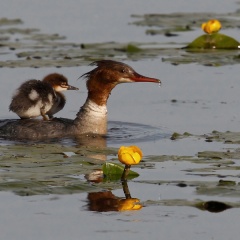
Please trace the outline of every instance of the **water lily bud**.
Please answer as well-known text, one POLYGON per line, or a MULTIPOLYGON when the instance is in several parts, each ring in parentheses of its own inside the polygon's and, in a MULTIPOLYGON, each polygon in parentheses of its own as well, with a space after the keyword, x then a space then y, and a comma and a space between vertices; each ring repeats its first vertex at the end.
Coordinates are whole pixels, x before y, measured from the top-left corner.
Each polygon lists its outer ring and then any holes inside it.
POLYGON ((135 198, 131 198, 129 199, 124 199, 120 200, 118 207, 118 210, 121 211, 137 210, 139 210, 143 207, 142 206, 140 203, 139 199, 135 198))
POLYGON ((218 20, 214 19, 212 19, 207 22, 202 24, 201 26, 202 30, 208 34, 210 34, 218 32, 221 28, 221 24, 218 20))
POLYGON ((130 147, 121 146, 118 152, 118 158, 120 162, 126 165, 135 165, 139 163, 141 161, 142 157, 142 152, 140 148, 136 146, 128 146, 130 147))

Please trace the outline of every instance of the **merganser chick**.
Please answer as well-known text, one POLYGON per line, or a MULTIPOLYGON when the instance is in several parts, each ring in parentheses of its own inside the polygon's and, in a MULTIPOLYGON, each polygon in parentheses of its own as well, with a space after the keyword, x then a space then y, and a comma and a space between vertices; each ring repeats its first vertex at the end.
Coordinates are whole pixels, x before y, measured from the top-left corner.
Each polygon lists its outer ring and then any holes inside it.
POLYGON ((89 72, 82 75, 87 81, 86 83, 88 91, 88 95, 86 101, 77 114, 76 118, 72 120, 60 118, 55 118, 51 121, 38 121, 30 119, 24 120, 7 120, 0 122, 0 137, 5 137, 19 139, 30 139, 34 140, 64 137, 75 136, 93 134, 93 135, 97 134, 103 135, 107 133, 107 101, 112 90, 116 85, 120 83, 143 82, 161 83, 160 80, 143 76, 134 71, 131 67, 126 64, 120 62, 109 60, 101 60, 92 63, 91 65, 96 65, 97 67, 89 72))
POLYGON ((13 97, 10 105, 8 110, 15 112, 21 119, 32 118, 42 116, 44 120, 48 120, 52 118, 54 114, 60 111, 65 106, 66 100, 65 96, 60 92, 67 90, 78 90, 78 88, 69 85, 66 77, 62 75, 57 73, 53 73, 46 76, 42 81, 38 80, 29 80, 23 83, 17 90, 13 97))

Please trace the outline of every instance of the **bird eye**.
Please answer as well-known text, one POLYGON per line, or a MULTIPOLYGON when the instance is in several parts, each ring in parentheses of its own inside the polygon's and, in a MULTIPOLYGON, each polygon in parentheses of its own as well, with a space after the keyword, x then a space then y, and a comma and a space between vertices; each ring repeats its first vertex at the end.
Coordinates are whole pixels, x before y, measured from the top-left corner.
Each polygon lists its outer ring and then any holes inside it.
POLYGON ((126 72, 125 69, 122 69, 121 72, 124 73, 126 72))

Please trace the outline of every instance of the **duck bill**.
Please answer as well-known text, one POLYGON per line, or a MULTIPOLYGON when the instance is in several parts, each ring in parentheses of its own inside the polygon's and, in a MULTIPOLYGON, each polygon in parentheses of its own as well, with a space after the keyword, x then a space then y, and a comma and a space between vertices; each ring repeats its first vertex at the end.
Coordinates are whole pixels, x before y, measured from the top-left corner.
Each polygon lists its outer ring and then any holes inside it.
POLYGON ((67 90, 79 90, 79 88, 69 85, 68 86, 67 90))
POLYGON ((161 80, 153 78, 148 78, 150 77, 143 76, 137 73, 136 72, 132 78, 131 76, 131 80, 134 82, 151 82, 161 84, 161 80))

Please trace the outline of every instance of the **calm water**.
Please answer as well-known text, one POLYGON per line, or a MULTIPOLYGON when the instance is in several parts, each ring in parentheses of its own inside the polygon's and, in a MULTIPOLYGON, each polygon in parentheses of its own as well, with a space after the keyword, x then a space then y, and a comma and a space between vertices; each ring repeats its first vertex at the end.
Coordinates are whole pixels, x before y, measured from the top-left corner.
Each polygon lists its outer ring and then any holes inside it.
MULTIPOLYGON (((239 94, 240 90, 239 79, 239 64, 216 67, 208 67, 197 64, 190 64, 174 66, 167 62, 162 62, 162 55, 153 59, 146 59, 138 61, 124 61, 129 64, 138 72, 144 75, 158 78, 162 80, 162 87, 152 84, 123 84, 116 87, 113 91, 108 103, 109 120, 123 122, 123 126, 128 126, 127 122, 147 125, 141 128, 143 132, 153 131, 152 137, 141 140, 141 129, 136 134, 140 138, 130 142, 141 146, 145 156, 154 155, 182 155, 195 156, 199 151, 214 150, 220 150, 226 147, 223 143, 214 143, 210 144, 200 140, 187 139, 182 141, 172 142, 169 138, 173 132, 200 134, 209 133, 214 130, 223 131, 239 131, 240 120, 239 107, 239 94), (178 102, 171 102, 174 98, 178 102), (157 130, 151 130, 153 126, 157 130)), ((116 212, 99 213, 88 211, 87 193, 68 195, 18 196, 10 192, 0 192, 1 201, 0 206, 1 215, 0 224, 2 239, 60 239, 147 239, 182 239, 186 240, 195 239, 236 239, 239 232, 239 209, 235 208, 216 214, 190 207, 182 206, 168 206, 147 204, 141 211, 120 213, 116 212)), ((58 33, 67 37, 67 41, 81 43, 118 41, 123 42, 135 41, 144 42, 169 42, 170 40, 162 36, 150 36, 145 34, 146 27, 138 27, 128 24, 133 21, 130 14, 186 12, 234 12, 239 6, 234 0, 228 1, 221 0, 207 1, 173 0, 163 1, 124 0, 120 2, 107 0, 100 1, 90 0, 48 1, 50 0, 36 1, 24 0, 20 3, 16 0, 4 0, 1 4, 0 13, 1 17, 14 18, 21 18, 24 22, 24 27, 38 28, 45 33, 58 33)), ((156 180, 176 181, 181 180, 202 181, 201 177, 193 177, 182 172, 189 168, 197 168, 196 164, 183 162, 179 163, 168 161, 162 164, 157 163, 153 169, 136 169, 141 174, 137 180, 129 183, 131 194, 144 202, 168 199, 183 199, 192 200, 196 199, 238 202, 237 198, 217 195, 213 196, 197 195, 195 187, 181 188, 169 185, 149 184, 145 182, 156 180)), ((86 66, 67 68, 16 68, 12 69, 6 68, 1 69, 0 119, 15 118, 14 114, 7 110, 12 93, 21 82, 30 78, 41 78, 47 74, 56 71, 68 76, 70 83, 80 88, 80 92, 74 92, 66 93, 68 102, 64 110, 60 112, 57 116, 73 118, 85 99, 87 94, 84 81, 76 79, 91 68, 86 66)), ((174 42, 184 43, 195 38, 198 33, 194 31, 174 38, 174 42)), ((110 147, 118 147, 125 144, 123 140, 114 141, 110 138, 106 144, 110 147)), ((239 39, 239 34, 235 29, 226 32, 239 39)), ((124 197, 122 189, 112 191, 118 197, 124 197)), ((216 179, 209 177, 205 181, 216 181, 216 179)))

